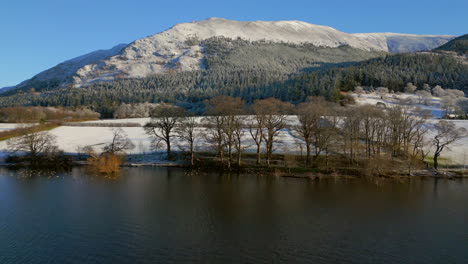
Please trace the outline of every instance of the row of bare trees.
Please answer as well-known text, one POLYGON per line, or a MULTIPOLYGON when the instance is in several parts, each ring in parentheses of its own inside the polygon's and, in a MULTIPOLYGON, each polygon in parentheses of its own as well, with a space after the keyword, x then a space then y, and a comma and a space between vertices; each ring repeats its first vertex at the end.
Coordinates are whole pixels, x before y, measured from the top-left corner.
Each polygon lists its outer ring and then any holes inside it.
POLYGON ((151 112, 152 121, 145 125, 145 130, 153 139, 153 146, 158 147, 164 145, 166 149, 168 158, 172 159, 172 138, 177 137, 188 143, 188 149, 191 155, 191 163, 194 164, 195 143, 201 138, 207 141, 214 148, 220 160, 230 168, 235 161, 241 166, 243 151, 250 146, 245 140, 245 135, 250 134, 257 148, 257 163, 261 164, 262 147, 265 148, 265 157, 267 165, 270 165, 271 160, 279 132, 288 126, 287 117, 293 108, 291 104, 272 98, 257 101, 248 108, 242 99, 228 96, 218 96, 206 101, 207 116, 202 119, 193 116, 181 108, 167 104, 158 105, 151 112), (203 127, 203 131, 195 131, 201 127, 203 127))
MULTIPOLYGON (((342 107, 326 101, 320 97, 311 97, 304 102, 295 106, 274 98, 258 100, 249 106, 241 99, 227 96, 218 96, 206 101, 207 117, 196 117, 183 109, 169 104, 160 104, 151 110, 151 122, 145 125, 146 132, 152 136, 154 147, 165 147, 168 158, 172 159, 173 139, 177 138, 184 143, 184 149, 190 153, 191 165, 195 164, 195 155, 198 141, 202 139, 214 149, 220 161, 230 168, 235 164, 242 165, 245 148, 256 148, 255 161, 258 165, 264 162, 269 168, 274 158, 273 153, 281 141, 281 133, 297 138, 305 149, 306 155, 304 161, 307 166, 319 166, 324 160, 328 166, 328 160, 331 155, 358 167, 363 162, 369 163, 375 160, 397 160, 408 165, 409 169, 417 163, 422 164, 428 155, 432 145, 434 166, 438 168, 438 159, 443 151, 462 138, 468 136, 466 129, 456 126, 454 122, 444 121, 436 122, 429 120, 430 113, 408 105, 398 105, 387 108, 381 108, 373 106, 362 106, 342 107)), ((32 164, 40 163, 40 157, 46 153, 57 152, 55 138, 47 132, 27 127, 21 135, 8 141, 9 148, 14 152, 27 152, 32 164)), ((121 128, 114 128, 112 141, 104 149, 104 154, 98 157, 117 157, 134 146, 121 128)))
POLYGON ((212 146, 220 160, 230 168, 235 163, 241 166, 244 149, 252 147, 256 148, 256 163, 261 164, 263 155, 266 166, 270 167, 275 149, 280 141, 279 132, 284 131, 299 139, 306 152, 305 162, 307 166, 317 166, 321 156, 327 162, 330 155, 343 157, 352 165, 357 165, 359 161, 376 159, 403 160, 409 167, 416 163, 423 163, 429 153, 429 146, 433 145, 434 153, 434 167, 437 168, 441 151, 451 144, 466 136, 466 130, 457 128, 451 123, 445 121, 435 125, 428 122, 430 113, 408 105, 399 105, 388 108, 379 108, 374 106, 340 107, 319 97, 311 97, 305 102, 295 106, 274 98, 258 100, 248 107, 242 99, 228 96, 219 96, 205 101, 207 116, 203 118, 194 117, 181 108, 167 104, 156 106, 150 113, 152 119, 145 127, 146 132, 153 137, 154 146, 165 145, 168 158, 172 158, 172 140, 177 137, 184 142, 194 164, 197 141, 203 139, 212 146), (435 135, 431 139, 427 134, 431 127, 435 135))

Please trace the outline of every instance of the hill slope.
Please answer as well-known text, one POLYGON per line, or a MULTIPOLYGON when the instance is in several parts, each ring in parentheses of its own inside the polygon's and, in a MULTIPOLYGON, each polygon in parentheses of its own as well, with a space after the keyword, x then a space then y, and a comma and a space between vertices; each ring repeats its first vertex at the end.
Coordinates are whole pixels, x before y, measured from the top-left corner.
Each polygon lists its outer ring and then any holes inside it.
POLYGON ((329 27, 316 25, 298 21, 279 21, 269 22, 263 21, 245 22, 229 20, 217 18, 189 23, 179 24, 163 32, 137 40, 128 45, 119 45, 106 52, 101 51, 70 60, 45 71, 17 86, 24 90, 33 88, 37 90, 64 87, 71 84, 75 87, 86 86, 96 82, 109 81, 125 78, 140 78, 155 74, 174 72, 201 70, 205 69, 205 40, 217 37, 246 40, 255 42, 262 41, 278 43, 302 44, 306 43, 316 46, 335 48, 344 45, 365 51, 398 52, 409 52, 417 50, 430 50, 450 40, 454 36, 424 36, 389 33, 348 34, 329 27))
POLYGON ((456 38, 435 49, 435 51, 445 51, 456 52, 457 54, 464 55, 468 55, 468 33, 464 35, 456 38))
MULTIPOLYGON (((304 69, 298 73, 286 74, 278 69, 248 68, 244 69, 236 66, 229 58, 220 60, 228 66, 219 65, 216 60, 207 63, 212 66, 204 70, 176 72, 135 79, 134 78, 117 80, 111 82, 97 83, 88 86, 75 89, 64 88, 36 93, 17 94, 6 97, 0 97, 0 106, 23 105, 48 105, 75 106, 86 105, 101 113, 105 117, 112 117, 113 110, 122 102, 128 103, 143 102, 172 102, 199 112, 202 100, 218 95, 229 95, 244 98, 248 103, 260 98, 274 97, 291 102, 299 102, 312 95, 323 96, 332 101, 340 99, 339 91, 345 91, 350 90, 359 85, 376 87, 384 86, 396 91, 401 91, 407 82, 413 82, 420 88, 426 83, 432 86, 441 85, 445 88, 455 88, 468 91, 468 64, 463 63, 449 54, 425 53, 388 55, 384 57, 375 58, 362 62, 347 64, 329 64, 321 67, 304 69)), ((342 49, 355 50, 345 45, 342 49)))

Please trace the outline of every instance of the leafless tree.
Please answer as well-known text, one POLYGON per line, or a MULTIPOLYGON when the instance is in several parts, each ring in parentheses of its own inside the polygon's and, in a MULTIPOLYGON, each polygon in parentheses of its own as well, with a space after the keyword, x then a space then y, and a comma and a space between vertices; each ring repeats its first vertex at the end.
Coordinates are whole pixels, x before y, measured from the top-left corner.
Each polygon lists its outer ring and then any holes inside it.
POLYGON ((182 140, 188 144, 188 151, 190 155, 190 160, 192 167, 195 163, 195 147, 197 139, 196 129, 198 124, 197 121, 196 117, 192 116, 188 116, 181 119, 180 120, 179 125, 176 129, 177 134, 182 140))
POLYGON ((115 154, 122 154, 129 150, 134 148, 135 146, 132 141, 128 138, 128 136, 122 128, 112 128, 112 141, 103 148, 104 153, 115 154))
POLYGON ((245 125, 242 117, 237 117, 234 121, 233 125, 234 133, 234 142, 237 155, 237 163, 239 167, 241 165, 242 157, 242 153, 247 146, 244 144, 243 139, 245 132, 244 127, 245 125))
POLYGON ((261 149, 263 141, 263 115, 254 115, 254 119, 250 118, 249 117, 247 125, 249 133, 251 136, 256 146, 256 164, 261 164, 261 149))
MULTIPOLYGON (((221 158, 224 156, 224 148, 227 148, 227 164, 230 169, 233 157, 233 151, 236 146, 236 134, 239 135, 243 126, 242 120, 243 118, 245 102, 240 98, 236 98, 228 96, 218 96, 206 101, 205 104, 207 108, 207 113, 211 116, 205 119, 210 123, 211 133, 211 141, 215 143, 221 158)), ((237 145, 242 146, 241 138, 237 138, 237 145)))
POLYGON ((152 109, 150 113, 151 121, 145 125, 144 130, 145 128, 146 133, 153 137, 153 147, 158 147, 163 142, 166 146, 167 158, 172 160, 171 144, 171 140, 173 137, 173 131, 175 127, 181 118, 187 115, 186 111, 179 107, 169 104, 160 104, 152 109))
POLYGON ((262 128, 262 132, 261 134, 265 143, 266 149, 266 159, 267 165, 269 168, 273 150, 274 152, 274 146, 277 141, 277 137, 280 131, 288 126, 288 118, 287 114, 291 111, 292 107, 291 104, 284 102, 274 98, 266 98, 268 99, 259 100, 255 101, 251 108, 257 120, 261 120, 262 128))
POLYGON ((312 147, 314 147, 314 160, 317 160, 318 157, 322 152, 327 150, 335 131, 337 121, 337 117, 332 109, 330 103, 326 102, 324 98, 320 97, 310 97, 307 101, 298 105, 296 113, 299 123, 293 127, 304 141, 306 148, 306 164, 310 166, 310 160, 312 147))
POLYGON ((434 157, 433 159, 434 163, 434 167, 437 171, 438 167, 438 159, 442 152, 445 148, 449 148, 450 145, 463 138, 468 136, 468 133, 466 129, 462 127, 456 127, 455 123, 442 120, 437 123, 433 124, 433 128, 435 131, 435 135, 432 142, 435 148, 434 157))
POLYGON ((25 127, 21 136, 10 139, 7 142, 8 149, 13 152, 25 152, 29 157, 32 164, 36 166, 39 156, 45 153, 49 153, 57 150, 56 141, 56 137, 47 131, 41 131, 37 132, 32 128, 25 127))

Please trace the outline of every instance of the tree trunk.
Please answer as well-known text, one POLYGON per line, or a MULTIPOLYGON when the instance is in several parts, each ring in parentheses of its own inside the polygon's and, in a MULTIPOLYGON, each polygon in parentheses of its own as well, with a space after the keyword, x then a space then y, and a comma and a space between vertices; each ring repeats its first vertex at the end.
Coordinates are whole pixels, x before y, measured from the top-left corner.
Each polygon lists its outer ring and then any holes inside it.
POLYGON ((306 143, 306 166, 310 166, 310 156, 311 156, 310 154, 311 150, 310 145, 309 143, 306 143))
POLYGON ((261 145, 259 144, 257 144, 257 153, 256 151, 257 157, 256 164, 261 164, 261 145))
POLYGON ((167 150, 167 159, 170 160, 172 159, 171 148, 170 140, 166 140, 167 150))
POLYGON ((190 143, 190 147, 191 161, 191 166, 194 166, 194 150, 193 143, 190 143))
POLYGON ((232 145, 230 142, 228 145, 228 168, 231 168, 232 158, 232 145))
POLYGON ((434 162, 434 169, 437 170, 438 170, 438 159, 439 155, 437 152, 434 156, 433 160, 434 162))
POLYGON ((273 148, 272 142, 267 142, 267 150, 266 157, 267 167, 270 168, 270 162, 272 154, 273 148))

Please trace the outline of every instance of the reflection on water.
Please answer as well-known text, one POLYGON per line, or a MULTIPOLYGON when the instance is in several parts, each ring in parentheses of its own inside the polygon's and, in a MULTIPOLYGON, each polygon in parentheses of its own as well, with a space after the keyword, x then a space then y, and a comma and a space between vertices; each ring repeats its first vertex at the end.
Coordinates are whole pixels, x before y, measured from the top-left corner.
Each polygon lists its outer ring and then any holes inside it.
POLYGON ((69 172, 30 177, 36 174, 22 170, 14 172, 0 171, 0 263, 171 263, 175 262, 222 263, 421 263, 466 263, 468 239, 468 206, 468 182, 440 180, 406 180, 396 181, 384 179, 371 180, 343 179, 309 181, 301 179, 288 179, 249 175, 202 173, 193 176, 185 170, 173 168, 125 168, 117 179, 107 179, 87 174, 83 169, 77 168, 69 172))

